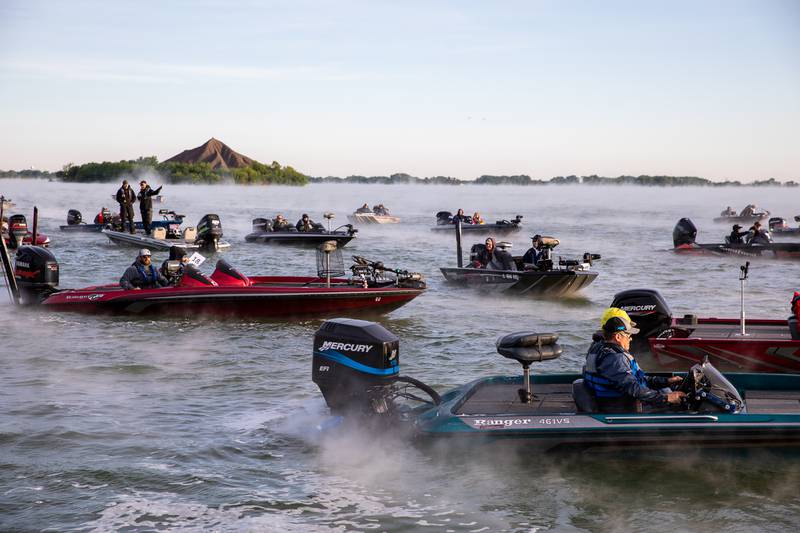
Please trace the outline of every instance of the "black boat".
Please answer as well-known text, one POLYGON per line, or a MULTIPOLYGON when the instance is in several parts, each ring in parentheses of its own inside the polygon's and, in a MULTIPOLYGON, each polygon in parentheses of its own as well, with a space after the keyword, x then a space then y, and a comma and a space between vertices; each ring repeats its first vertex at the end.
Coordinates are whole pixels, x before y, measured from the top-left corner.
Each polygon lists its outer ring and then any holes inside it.
POLYGON ((486 268, 478 268, 477 256, 485 249, 485 244, 473 244, 470 253, 470 266, 462 267, 460 241, 457 239, 458 267, 444 267, 440 269, 446 280, 454 285, 487 291, 526 296, 535 296, 558 297, 572 294, 591 284, 599 274, 591 270, 592 262, 601 258, 598 254, 585 253, 580 260, 559 258, 556 264, 552 258, 552 250, 559 244, 559 240, 549 237, 542 237, 542 256, 536 265, 524 265, 521 256, 513 256, 507 251, 511 244, 503 242, 498 243, 494 261, 486 268))
MULTIPOLYGON (((785 219, 781 217, 773 217, 769 219, 768 225, 770 233, 775 237, 793 237, 800 236, 800 226, 796 227, 791 227, 785 219)), ((795 222, 800 222, 800 215, 794 217, 795 222)))
POLYGON ((781 258, 788 259, 800 259, 800 243, 761 243, 733 244, 727 241, 723 243, 707 244, 696 244, 697 229, 690 219, 684 217, 678 221, 673 231, 674 252, 684 254, 711 255, 735 255, 749 257, 781 258))
MULTIPOLYGON (((507 234, 520 231, 522 227, 521 225, 522 215, 517 215, 513 220, 498 220, 494 223, 477 224, 462 222, 461 227, 461 232, 480 233, 507 234)), ((441 211, 436 214, 437 224, 430 229, 437 232, 448 231, 454 231, 456 226, 454 217, 451 212, 445 211, 441 211)))
MULTIPOLYGON (((285 229, 274 229, 272 220, 264 218, 257 218, 252 221, 253 232, 244 237, 246 242, 266 244, 283 244, 307 246, 318 246, 327 241, 336 241, 338 247, 342 247, 355 238, 358 230, 353 228, 353 224, 346 224, 334 229, 326 229, 322 224, 316 223, 312 231, 298 231, 295 227, 291 226, 285 229)), ((329 221, 335 217, 327 212, 324 217, 329 221)))
MULTIPOLYGON (((122 229, 119 215, 111 215, 110 210, 104 210, 104 218, 110 221, 106 223, 84 223, 81 212, 75 209, 69 209, 67 217, 67 224, 59 226, 61 231, 72 232, 100 232, 105 228, 109 227, 116 231, 121 231, 122 229)), ((164 227, 168 234, 173 234, 175 239, 180 232, 180 226, 184 220, 185 216, 166 209, 160 209, 158 213, 162 216, 161 220, 155 220, 150 223, 151 228, 164 227)), ((134 224, 136 230, 143 231, 144 227, 142 221, 136 221, 134 224)))

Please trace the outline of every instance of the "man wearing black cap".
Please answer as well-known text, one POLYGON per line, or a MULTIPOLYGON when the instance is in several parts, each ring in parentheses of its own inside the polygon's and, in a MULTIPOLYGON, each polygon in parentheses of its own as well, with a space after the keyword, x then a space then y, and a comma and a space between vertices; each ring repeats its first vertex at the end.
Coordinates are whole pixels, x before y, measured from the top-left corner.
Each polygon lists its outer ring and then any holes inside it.
POLYGON ((150 227, 152 220, 152 212, 153 208, 152 203, 152 196, 158 195, 162 189, 163 186, 159 186, 157 189, 153 190, 144 179, 140 183, 140 191, 137 196, 139 201, 140 212, 142 217, 143 228, 147 236, 151 235, 150 227))
POLYGON ((151 260, 151 253, 149 249, 144 248, 140 250, 136 260, 132 265, 128 267, 121 278, 119 283, 122 288, 126 290, 135 290, 156 288, 160 287, 167 286, 168 282, 161 272, 152 265, 151 260))
POLYGON ((738 231, 743 228, 738 224, 734 224, 731 232, 728 239, 729 244, 744 244, 743 236, 748 235, 749 231, 738 231))
POLYGON ((301 218, 296 225, 296 229, 301 232, 310 232, 316 230, 316 224, 309 218, 308 214, 303 214, 301 218))
POLYGON ((532 247, 527 250, 523 257, 522 261, 526 268, 530 265, 536 267, 537 264, 542 255, 543 250, 541 248, 541 235, 537 234, 531 237, 532 241, 532 247))
POLYGON ((680 404, 685 392, 663 392, 658 389, 679 385, 682 381, 681 377, 668 378, 656 376, 648 376, 638 365, 634 357, 629 352, 631 336, 639 332, 624 310, 613 308, 606 311, 602 325, 602 340, 592 344, 588 352, 583 374, 584 381, 594 395, 601 412, 640 412, 643 405, 659 408, 680 404))

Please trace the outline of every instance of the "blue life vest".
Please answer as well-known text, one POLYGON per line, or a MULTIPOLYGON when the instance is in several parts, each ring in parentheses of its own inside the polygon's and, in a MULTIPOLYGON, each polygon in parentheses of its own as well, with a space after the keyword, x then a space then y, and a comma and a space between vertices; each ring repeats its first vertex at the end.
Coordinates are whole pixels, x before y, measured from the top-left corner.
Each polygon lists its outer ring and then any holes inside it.
POLYGON ((143 280, 143 286, 153 286, 157 284, 157 273, 153 265, 149 265, 150 274, 152 275, 152 282, 147 272, 140 263, 137 262, 136 267, 143 280))
POLYGON ((613 353, 624 354, 626 359, 629 361, 631 371, 640 386, 647 388, 646 379, 646 374, 639 366, 634 357, 620 346, 614 343, 598 342, 590 347, 584 372, 584 381, 592 391, 597 398, 621 398, 627 396, 624 392, 618 388, 616 384, 605 377, 599 374, 598 370, 601 362, 603 359, 613 353))

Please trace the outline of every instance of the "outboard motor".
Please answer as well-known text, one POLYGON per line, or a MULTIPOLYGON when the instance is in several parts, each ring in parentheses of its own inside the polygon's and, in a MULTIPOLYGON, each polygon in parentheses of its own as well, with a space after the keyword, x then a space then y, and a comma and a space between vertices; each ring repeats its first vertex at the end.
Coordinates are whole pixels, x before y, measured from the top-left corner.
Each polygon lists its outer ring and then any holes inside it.
POLYGON ((673 243, 676 248, 682 245, 690 245, 695 243, 697 233, 697 229, 689 218, 682 218, 677 223, 673 231, 673 243))
POLYGON ((611 306, 619 308, 627 312, 640 331, 632 340, 632 351, 649 351, 648 338, 656 337, 671 326, 672 316, 671 311, 663 297, 657 290, 647 289, 633 289, 620 292, 616 294, 611 306))
POLYGON ((67 217, 67 225, 72 226, 81 224, 82 220, 82 215, 80 211, 73 209, 69 209, 67 217))
POLYGON ((11 215, 8 222, 9 228, 9 237, 10 239, 9 248, 16 249, 22 246, 22 240, 29 234, 28 229, 26 216, 21 214, 11 215))
POLYGON ((354 319, 339 318, 325 321, 315 333, 313 346, 312 379, 318 386, 333 414, 352 413, 386 413, 391 407, 386 398, 387 391, 397 380, 399 373, 399 338, 377 323, 354 319))
POLYGON ((437 225, 446 225, 452 223, 452 213, 448 211, 441 211, 436 213, 437 225))
POLYGON ((200 244, 203 250, 215 251, 219 249, 219 240, 223 235, 221 223, 219 216, 215 214, 207 214, 201 218, 197 226, 197 233, 196 242, 200 244))
POLYGON ((252 228, 254 232, 269 232, 273 230, 273 225, 272 220, 264 218, 257 218, 252 220, 252 228))
POLYGON ((769 231, 771 232, 777 230, 784 230, 790 228, 787 222, 784 218, 780 217, 771 217, 768 222, 769 231))
POLYGON ((37 304, 56 290, 59 280, 59 266, 52 252, 45 248, 34 246, 22 246, 16 251, 14 274, 23 304, 37 304))

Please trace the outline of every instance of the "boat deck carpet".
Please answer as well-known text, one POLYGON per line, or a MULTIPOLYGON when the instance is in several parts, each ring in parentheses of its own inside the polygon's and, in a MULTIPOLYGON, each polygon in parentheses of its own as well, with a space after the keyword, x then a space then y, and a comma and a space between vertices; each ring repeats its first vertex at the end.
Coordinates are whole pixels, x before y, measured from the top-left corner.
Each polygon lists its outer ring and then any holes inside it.
POLYGON ((497 414, 575 413, 576 407, 572 395, 572 384, 532 384, 534 397, 532 404, 525 404, 521 403, 518 392, 520 384, 495 383, 481 386, 463 403, 455 414, 463 415, 482 414, 492 415, 497 414))
POLYGON ((746 391, 744 398, 747 405, 747 411, 751 414, 760 414, 764 413, 777 414, 800 414, 800 391, 776 391, 755 390, 751 391, 746 391))
POLYGON ((792 340, 791 333, 787 326, 777 325, 763 325, 746 327, 747 334, 744 338, 740 336, 740 329, 738 325, 734 326, 727 324, 701 324, 694 329, 689 338, 716 339, 757 340, 783 340, 788 341, 792 340))

